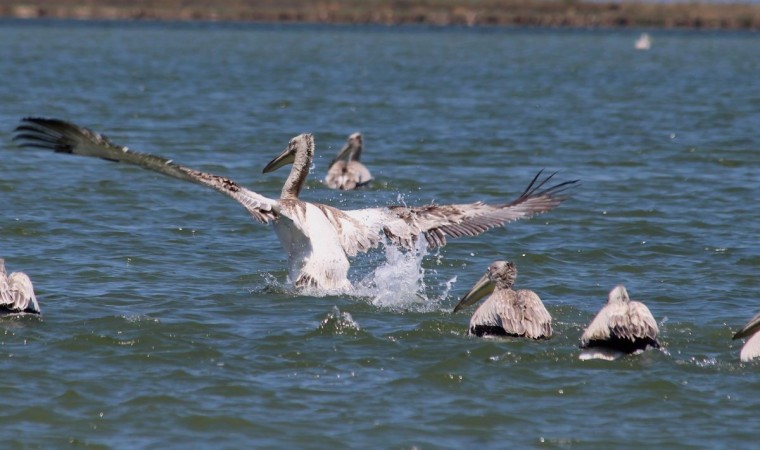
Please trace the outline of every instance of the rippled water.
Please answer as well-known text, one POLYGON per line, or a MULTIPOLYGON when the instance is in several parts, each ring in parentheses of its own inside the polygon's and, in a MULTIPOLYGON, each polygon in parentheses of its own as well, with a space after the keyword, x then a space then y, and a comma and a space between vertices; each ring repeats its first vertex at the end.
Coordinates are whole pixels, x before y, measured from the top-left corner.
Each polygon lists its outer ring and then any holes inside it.
POLYGON ((9 269, 30 273, 43 309, 43 318, 5 318, 0 322, 1 440, 12 446, 121 448, 274 446, 383 448, 546 447, 753 447, 760 375, 757 364, 738 363, 740 343, 729 338, 758 311, 760 160, 760 41, 755 34, 656 31, 650 52, 633 51, 637 31, 573 31, 39 22, 0 22, 0 122, 6 134, 0 145, 0 253, 9 269), (350 277, 360 287, 356 296, 300 296, 287 283, 284 256, 272 230, 253 222, 237 204, 212 191, 132 167, 17 148, 10 141, 12 128, 26 115, 58 116, 103 132, 115 142, 232 178, 264 195, 277 196, 287 171, 262 176, 261 170, 298 132, 314 132, 318 154, 304 198, 341 206, 499 201, 515 198, 538 169, 559 170, 558 178, 583 180, 572 199, 551 213, 473 238, 455 240, 434 255, 405 255, 391 248, 356 258, 350 277), (518 287, 536 290, 554 317, 556 335, 551 341, 482 340, 465 335, 470 312, 450 315, 453 305, 495 259, 513 259, 519 268, 518 287), (659 322, 664 350, 610 363, 577 361, 579 336, 616 283, 625 283, 633 298, 645 301, 659 322), (327 190, 318 181, 349 132, 364 132, 365 160, 378 180, 370 190, 342 193, 327 190))

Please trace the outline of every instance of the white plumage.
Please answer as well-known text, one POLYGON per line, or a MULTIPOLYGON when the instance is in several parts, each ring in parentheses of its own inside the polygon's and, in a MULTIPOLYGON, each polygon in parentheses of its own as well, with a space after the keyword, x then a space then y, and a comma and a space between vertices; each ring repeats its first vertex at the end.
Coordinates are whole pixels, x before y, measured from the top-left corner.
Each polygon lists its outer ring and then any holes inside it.
POLYGON ((328 290, 345 289, 350 286, 347 276, 349 265, 348 258, 377 246, 386 238, 392 243, 405 248, 414 248, 419 237, 424 236, 430 248, 445 245, 447 237, 474 236, 512 221, 527 218, 553 209, 565 199, 563 192, 578 180, 543 187, 554 174, 539 180, 540 172, 521 195, 510 203, 491 205, 480 203, 453 205, 430 205, 419 207, 396 206, 343 211, 330 206, 302 201, 298 197, 309 170, 314 154, 313 135, 303 134, 293 138, 283 152, 264 168, 264 174, 288 164, 293 165, 278 199, 269 198, 247 189, 227 178, 194 170, 162 157, 133 151, 110 142, 106 137, 88 129, 58 119, 24 118, 15 131, 14 140, 22 147, 40 148, 57 152, 102 158, 106 160, 136 165, 165 175, 206 186, 229 196, 239 202, 253 218, 263 223, 272 223, 288 257, 290 277, 297 287, 312 286, 328 290))
POLYGON ((733 336, 733 339, 739 339, 748 337, 740 352, 740 360, 743 362, 748 362, 760 356, 760 333, 757 332, 760 330, 760 313, 752 318, 746 325, 733 336))
POLYGON ((24 272, 14 272, 7 276, 3 258, 0 258, 0 314, 12 314, 25 313, 40 314, 40 309, 33 288, 30 278, 24 272))

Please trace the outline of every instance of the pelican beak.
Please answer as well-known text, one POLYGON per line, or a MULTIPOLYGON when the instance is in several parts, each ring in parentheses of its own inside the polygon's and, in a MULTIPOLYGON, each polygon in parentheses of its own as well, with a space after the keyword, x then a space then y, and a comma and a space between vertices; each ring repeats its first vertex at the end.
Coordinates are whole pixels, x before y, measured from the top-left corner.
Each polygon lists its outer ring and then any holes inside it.
POLYGON ((489 274, 485 273, 480 279, 460 301, 453 310, 453 314, 465 307, 473 304, 487 295, 491 294, 495 290, 495 285, 489 278, 489 274))
POLYGON ((285 165, 294 163, 295 157, 295 151, 293 151, 292 147, 288 146, 282 153, 267 164, 267 166, 263 169, 262 173, 268 173, 273 171, 285 165))
POLYGON ((732 339, 738 339, 753 335, 760 327, 760 313, 751 320, 740 330, 734 335, 732 339))
POLYGON ((330 163, 331 167, 335 162, 343 159, 347 157, 352 149, 352 146, 347 143, 343 147, 337 155, 330 163))

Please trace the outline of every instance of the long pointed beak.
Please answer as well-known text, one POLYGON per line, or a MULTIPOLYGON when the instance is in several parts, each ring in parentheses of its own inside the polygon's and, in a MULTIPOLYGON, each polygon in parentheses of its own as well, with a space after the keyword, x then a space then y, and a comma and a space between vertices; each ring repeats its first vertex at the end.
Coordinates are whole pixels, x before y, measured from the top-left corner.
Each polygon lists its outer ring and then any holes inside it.
POLYGON ((495 290, 495 285, 489 278, 487 272, 470 290, 460 301, 453 310, 453 314, 465 307, 473 304, 487 295, 491 294, 495 290))
POLYGON ((344 158, 350 153, 351 147, 349 144, 345 144, 338 154, 336 156, 330 163, 331 167, 335 162, 340 160, 344 158))
POLYGON ((760 329, 760 313, 752 319, 740 330, 734 335, 732 339, 738 339, 753 335, 756 332, 760 329))
POLYGON ((268 163, 266 167, 263 169, 262 173, 268 173, 273 171, 287 164, 292 164, 295 159, 295 153, 291 151, 290 147, 288 147, 278 156, 268 163))

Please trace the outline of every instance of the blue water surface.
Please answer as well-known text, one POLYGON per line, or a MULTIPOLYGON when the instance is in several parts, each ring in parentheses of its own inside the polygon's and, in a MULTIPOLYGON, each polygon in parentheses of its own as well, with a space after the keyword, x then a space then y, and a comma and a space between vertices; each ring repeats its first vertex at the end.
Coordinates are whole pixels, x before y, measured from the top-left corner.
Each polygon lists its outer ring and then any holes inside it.
POLYGON ((43 310, 41 318, 7 317, 0 320, 0 442, 18 448, 239 448, 289 446, 297 448, 526 448, 754 448, 759 365, 740 363, 734 333, 758 311, 760 160, 760 41, 754 33, 654 31, 651 51, 633 50, 638 31, 92 22, 2 21, 0 28, 0 253, 9 269, 30 274, 43 310), (558 171, 557 180, 582 179, 572 198, 550 213, 472 238, 452 239, 444 249, 419 256, 384 248, 354 259, 350 277, 363 290, 355 295, 312 296, 297 293, 288 282, 284 254, 272 230, 253 221, 238 204, 210 190, 128 166, 16 147, 10 137, 20 118, 30 115, 63 118, 96 130, 131 149, 159 154, 198 169, 226 176, 265 196, 278 196, 286 171, 263 175, 260 170, 298 133, 313 132, 318 153, 302 198, 346 208, 400 204, 506 202, 518 196, 538 170, 558 171), (543 342, 468 337, 469 310, 452 316, 451 308, 495 259, 512 259, 520 270, 516 287, 536 290, 554 318, 555 338, 543 342), (624 283, 632 297, 646 303, 659 323, 663 350, 611 362, 577 360, 579 335, 617 283, 624 283), (333 156, 352 131, 364 133, 364 160, 377 180, 369 190, 332 192, 320 183, 333 156))

